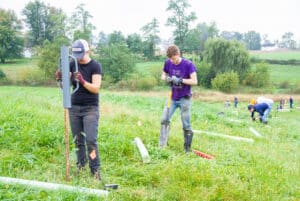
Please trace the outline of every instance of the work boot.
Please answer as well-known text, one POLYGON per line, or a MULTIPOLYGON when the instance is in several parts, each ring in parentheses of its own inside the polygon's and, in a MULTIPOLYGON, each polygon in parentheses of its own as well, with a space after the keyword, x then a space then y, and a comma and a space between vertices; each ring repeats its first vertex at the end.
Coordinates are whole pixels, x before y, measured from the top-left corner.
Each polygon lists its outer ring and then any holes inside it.
POLYGON ((184 130, 184 147, 185 153, 191 152, 191 146, 193 137, 193 133, 192 130, 184 130))
POLYGON ((97 171, 93 173, 92 174, 95 180, 100 180, 101 182, 101 178, 100 171, 97 171))
POLYGON ((79 176, 80 174, 80 173, 85 171, 85 166, 83 165, 77 164, 77 168, 76 175, 79 176))

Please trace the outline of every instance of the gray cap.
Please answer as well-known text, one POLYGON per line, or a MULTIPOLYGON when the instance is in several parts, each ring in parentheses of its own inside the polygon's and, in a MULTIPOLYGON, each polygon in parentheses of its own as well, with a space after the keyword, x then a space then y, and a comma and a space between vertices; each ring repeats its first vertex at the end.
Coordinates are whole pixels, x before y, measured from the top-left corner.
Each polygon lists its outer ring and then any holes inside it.
POLYGON ((90 49, 88 44, 86 40, 82 39, 77 39, 79 40, 74 41, 72 45, 72 54, 75 58, 80 59, 82 59, 87 51, 89 51, 89 49, 90 49))

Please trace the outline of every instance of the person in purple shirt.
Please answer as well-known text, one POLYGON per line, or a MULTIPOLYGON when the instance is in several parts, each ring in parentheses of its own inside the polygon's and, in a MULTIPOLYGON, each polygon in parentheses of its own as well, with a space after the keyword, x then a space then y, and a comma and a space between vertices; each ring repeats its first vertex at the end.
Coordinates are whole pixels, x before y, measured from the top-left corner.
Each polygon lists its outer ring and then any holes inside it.
POLYGON ((255 112, 259 113, 259 118, 260 122, 265 123, 263 124, 267 124, 267 118, 270 111, 270 106, 266 103, 258 103, 254 105, 248 105, 248 109, 251 113, 251 117, 254 122, 255 120, 254 114, 255 112))
POLYGON ((192 98, 191 86, 197 85, 198 81, 197 80, 196 67, 191 61, 181 57, 179 48, 175 44, 168 47, 166 54, 168 58, 165 62, 162 73, 161 78, 163 80, 170 84, 172 92, 172 98, 169 113, 167 113, 167 103, 164 109, 161 120, 161 124, 170 125, 170 120, 176 109, 179 108, 181 112, 181 118, 183 130, 184 140, 184 149, 186 153, 190 151, 191 146, 193 137, 193 133, 190 122, 191 96, 192 98))

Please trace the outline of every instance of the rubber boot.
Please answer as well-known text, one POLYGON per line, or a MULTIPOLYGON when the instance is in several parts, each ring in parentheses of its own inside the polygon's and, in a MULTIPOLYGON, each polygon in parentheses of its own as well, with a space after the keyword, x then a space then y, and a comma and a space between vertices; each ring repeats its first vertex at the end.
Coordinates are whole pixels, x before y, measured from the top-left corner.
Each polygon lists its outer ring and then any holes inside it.
POLYGON ((184 130, 184 147, 185 153, 191 152, 191 146, 193 137, 193 133, 192 130, 184 130))

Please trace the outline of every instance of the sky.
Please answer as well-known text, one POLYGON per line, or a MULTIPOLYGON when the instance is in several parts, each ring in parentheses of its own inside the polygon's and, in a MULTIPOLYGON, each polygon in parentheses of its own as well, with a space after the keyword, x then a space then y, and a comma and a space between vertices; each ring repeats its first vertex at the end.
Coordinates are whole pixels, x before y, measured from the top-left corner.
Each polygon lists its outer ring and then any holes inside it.
MULTIPOLYGON (((245 33, 253 30, 261 34, 261 36, 266 34, 270 40, 281 39, 282 35, 287 32, 293 32, 295 41, 300 42, 300 28, 299 24, 300 14, 299 10, 300 6, 300 0, 187 0, 191 6, 187 11, 196 13, 197 19, 192 25, 192 29, 199 23, 205 23, 209 24, 215 21, 217 28, 221 31, 237 31, 241 33, 245 33)), ((97 35, 102 30, 106 35, 115 31, 120 31, 125 35, 136 33, 142 34, 140 28, 151 22, 153 18, 158 19, 160 26, 160 32, 159 34, 162 39, 168 39, 172 37, 172 32, 174 28, 165 26, 168 17, 172 16, 172 13, 166 11, 168 4, 168 0, 43 0, 44 3, 60 8, 69 16, 74 12, 76 7, 81 3, 85 3, 85 9, 94 17, 90 20, 96 28, 95 34, 97 35)), ((0 8, 15 10, 19 18, 23 18, 21 11, 27 3, 34 0, 0 0, 0 8)))

